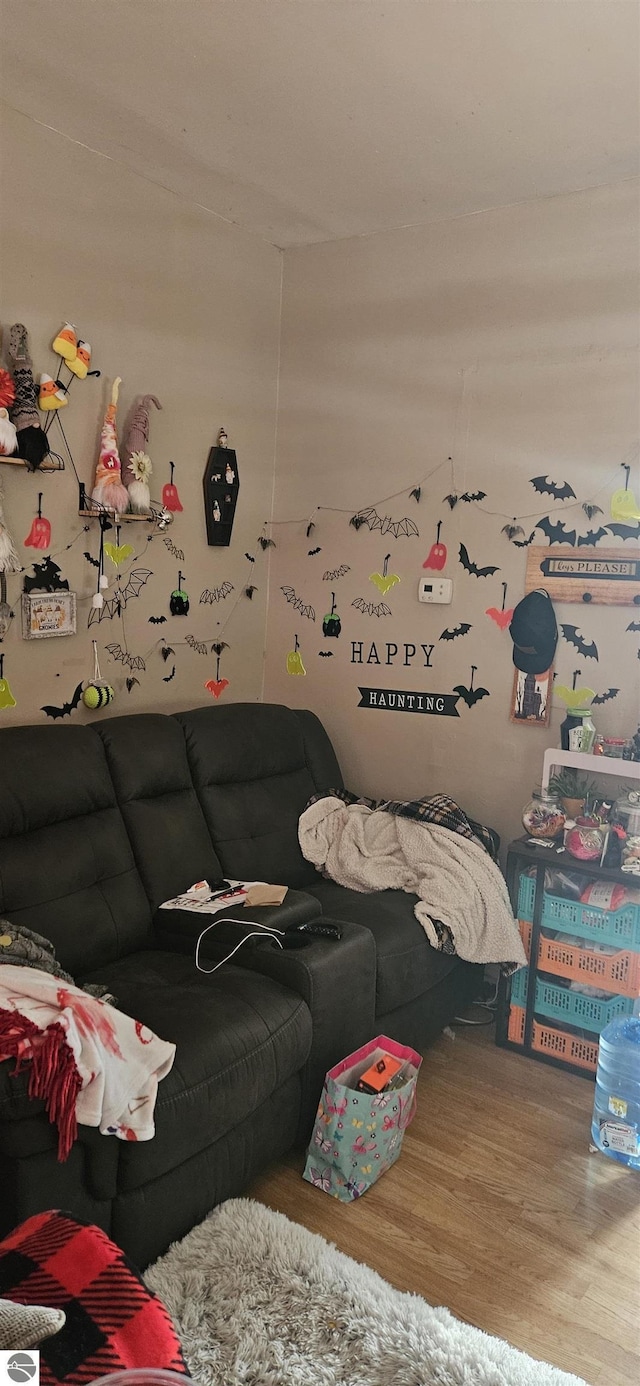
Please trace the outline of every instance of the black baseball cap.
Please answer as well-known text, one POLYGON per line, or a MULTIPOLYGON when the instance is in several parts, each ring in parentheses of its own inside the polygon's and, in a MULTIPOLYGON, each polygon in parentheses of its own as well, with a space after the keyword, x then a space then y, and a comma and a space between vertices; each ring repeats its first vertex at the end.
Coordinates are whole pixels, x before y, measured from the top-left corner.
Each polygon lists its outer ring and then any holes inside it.
POLYGON ((513 642, 513 662, 516 667, 524 672, 537 674, 545 672, 553 663, 558 637, 557 625, 552 602, 546 590, 536 589, 525 596, 515 608, 509 629, 513 642))

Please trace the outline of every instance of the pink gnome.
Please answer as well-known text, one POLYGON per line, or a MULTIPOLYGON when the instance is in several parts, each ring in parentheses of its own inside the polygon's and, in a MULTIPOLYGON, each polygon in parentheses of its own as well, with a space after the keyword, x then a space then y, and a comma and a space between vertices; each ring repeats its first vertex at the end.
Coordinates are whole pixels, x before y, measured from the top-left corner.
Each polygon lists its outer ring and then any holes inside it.
POLYGON ((120 456, 119 456, 115 424, 118 396, 121 379, 116 377, 113 385, 110 405, 107 409, 101 433, 99 458, 96 468, 95 484, 92 493, 92 501, 121 515, 127 512, 129 499, 126 487, 122 483, 120 456))

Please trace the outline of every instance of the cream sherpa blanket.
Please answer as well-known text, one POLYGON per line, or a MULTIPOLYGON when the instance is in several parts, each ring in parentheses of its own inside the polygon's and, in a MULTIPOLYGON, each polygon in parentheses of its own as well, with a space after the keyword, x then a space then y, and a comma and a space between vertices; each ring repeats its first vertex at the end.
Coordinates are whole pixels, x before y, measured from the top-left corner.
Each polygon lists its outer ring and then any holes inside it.
POLYGON ((359 804, 349 805, 330 795, 310 805, 299 818, 299 840, 303 856, 340 885, 363 893, 396 888, 419 896, 414 912, 434 948, 440 945, 432 920, 438 919, 450 929, 458 956, 475 963, 511 963, 521 967, 527 961, 502 874, 482 846, 438 825, 418 822, 359 804))

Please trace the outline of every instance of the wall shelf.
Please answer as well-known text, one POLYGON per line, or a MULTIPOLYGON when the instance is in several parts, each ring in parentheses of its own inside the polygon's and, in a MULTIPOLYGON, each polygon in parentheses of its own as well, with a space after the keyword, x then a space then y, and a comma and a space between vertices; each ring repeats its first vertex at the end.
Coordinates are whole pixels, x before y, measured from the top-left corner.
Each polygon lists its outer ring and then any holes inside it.
POLYGON ((38 472, 56 472, 65 470, 64 463, 60 460, 56 460, 50 455, 44 458, 39 467, 35 469, 30 469, 26 460, 16 456, 10 456, 0 455, 0 463, 4 465, 18 466, 32 470, 34 474, 38 472))
POLYGON ((79 509, 78 514, 81 518, 92 519, 97 519, 104 516, 111 521, 117 520, 118 524, 134 522, 145 522, 151 524, 155 522, 155 517, 154 513, 147 515, 128 513, 120 513, 105 507, 87 507, 79 509))
POLYGON ((627 761, 616 757, 598 756, 588 753, 555 749, 547 749, 544 753, 542 781, 543 792, 548 788, 553 766, 568 766, 588 773, 640 780, 640 762, 627 761))

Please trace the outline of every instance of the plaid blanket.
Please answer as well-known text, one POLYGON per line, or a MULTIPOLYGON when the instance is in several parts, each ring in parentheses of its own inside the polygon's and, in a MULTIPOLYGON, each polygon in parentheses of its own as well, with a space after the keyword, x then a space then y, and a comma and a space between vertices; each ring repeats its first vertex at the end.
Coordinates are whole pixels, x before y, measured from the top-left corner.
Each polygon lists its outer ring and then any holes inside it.
POLYGON ((311 797, 306 808, 326 797, 340 798, 347 806, 359 803, 373 810, 380 810, 426 823, 434 823, 471 840, 477 840, 497 863, 500 843, 499 835, 493 830, 468 817, 459 805, 447 795, 438 794, 405 801, 376 800, 354 794, 348 790, 331 788, 311 797))
POLYGON ((186 1376, 187 1370, 175 1329, 164 1305, 144 1284, 139 1275, 120 1250, 100 1228, 83 1224, 62 1212, 53 1211, 35 1215, 0 1242, 0 1295, 21 1304, 43 1304, 63 1310, 67 1320, 60 1331, 40 1344, 40 1386, 82 1386, 120 1368, 163 1368, 186 1376))

